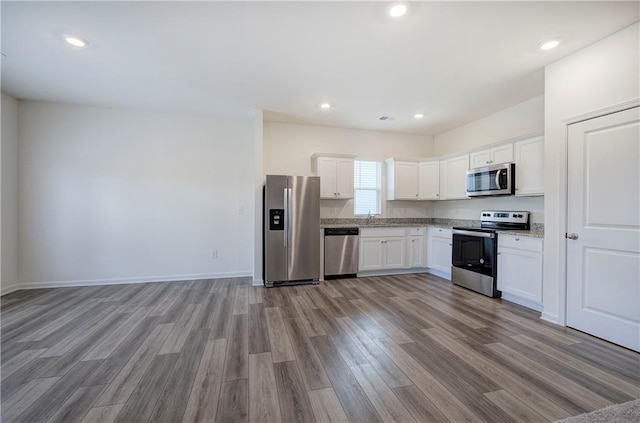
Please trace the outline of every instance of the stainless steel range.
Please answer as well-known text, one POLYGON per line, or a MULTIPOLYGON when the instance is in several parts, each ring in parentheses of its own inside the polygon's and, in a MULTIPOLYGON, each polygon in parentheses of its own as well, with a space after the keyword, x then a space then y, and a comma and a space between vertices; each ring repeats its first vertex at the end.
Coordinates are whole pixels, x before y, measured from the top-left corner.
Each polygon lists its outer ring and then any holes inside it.
POLYGON ((502 292, 497 289, 497 240, 498 234, 496 230, 502 229, 519 230, 530 230, 529 212, 523 211, 507 211, 485 210, 481 212, 481 227, 453 227, 452 267, 452 283, 461 286, 491 297, 500 297, 502 292))

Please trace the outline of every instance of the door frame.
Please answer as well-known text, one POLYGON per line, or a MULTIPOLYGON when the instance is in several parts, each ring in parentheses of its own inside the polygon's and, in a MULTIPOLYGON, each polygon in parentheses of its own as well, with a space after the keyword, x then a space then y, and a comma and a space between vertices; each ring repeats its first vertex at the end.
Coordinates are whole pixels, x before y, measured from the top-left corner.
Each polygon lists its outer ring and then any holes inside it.
MULTIPOLYGON (((567 272, 568 264, 566 235, 568 228, 568 163, 569 125, 634 108, 640 106, 640 97, 632 100, 598 109, 561 120, 562 126, 562 136, 560 137, 561 143, 559 151, 562 156, 559 161, 560 165, 560 177, 559 204, 560 208, 559 233, 554 236, 560 246, 559 251, 560 255, 559 262, 558 306, 558 314, 557 319, 549 318, 546 319, 552 321, 557 320, 558 325, 567 326, 567 272)), ((543 311, 542 318, 545 319, 545 313, 543 311)))

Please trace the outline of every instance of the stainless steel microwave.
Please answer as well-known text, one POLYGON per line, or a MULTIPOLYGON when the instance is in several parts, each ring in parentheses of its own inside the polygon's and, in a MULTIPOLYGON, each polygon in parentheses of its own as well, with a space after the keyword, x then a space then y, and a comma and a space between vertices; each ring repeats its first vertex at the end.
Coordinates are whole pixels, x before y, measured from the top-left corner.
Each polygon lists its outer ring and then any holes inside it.
POLYGON ((515 163, 506 163, 504 164, 494 165, 472 169, 466 172, 466 195, 470 197, 477 196, 486 196, 509 195, 515 194, 515 163))

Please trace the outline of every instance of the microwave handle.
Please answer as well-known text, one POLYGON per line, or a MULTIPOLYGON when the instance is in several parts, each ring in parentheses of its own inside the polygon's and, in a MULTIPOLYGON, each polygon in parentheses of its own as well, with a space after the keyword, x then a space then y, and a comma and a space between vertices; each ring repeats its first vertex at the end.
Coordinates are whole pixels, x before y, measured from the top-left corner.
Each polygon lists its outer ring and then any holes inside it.
POLYGON ((502 170, 497 170, 495 178, 496 186, 498 189, 502 189, 501 185, 500 184, 500 172, 501 174, 502 170))

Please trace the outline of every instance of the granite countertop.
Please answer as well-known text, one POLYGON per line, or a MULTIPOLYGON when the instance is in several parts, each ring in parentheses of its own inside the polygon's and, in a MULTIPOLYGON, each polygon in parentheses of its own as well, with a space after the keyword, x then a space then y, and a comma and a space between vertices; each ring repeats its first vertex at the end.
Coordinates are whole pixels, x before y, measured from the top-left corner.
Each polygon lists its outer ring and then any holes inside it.
MULTIPOLYGON (((321 219, 321 228, 343 228, 347 227, 370 228, 397 227, 432 227, 451 228, 455 226, 461 226, 480 227, 480 221, 476 220, 451 219, 429 218, 375 218, 368 224, 366 218, 362 218, 338 219, 334 218, 332 219, 321 219)), ((519 235, 529 237, 544 238, 544 224, 533 223, 531 230, 497 230, 499 234, 519 235)))

